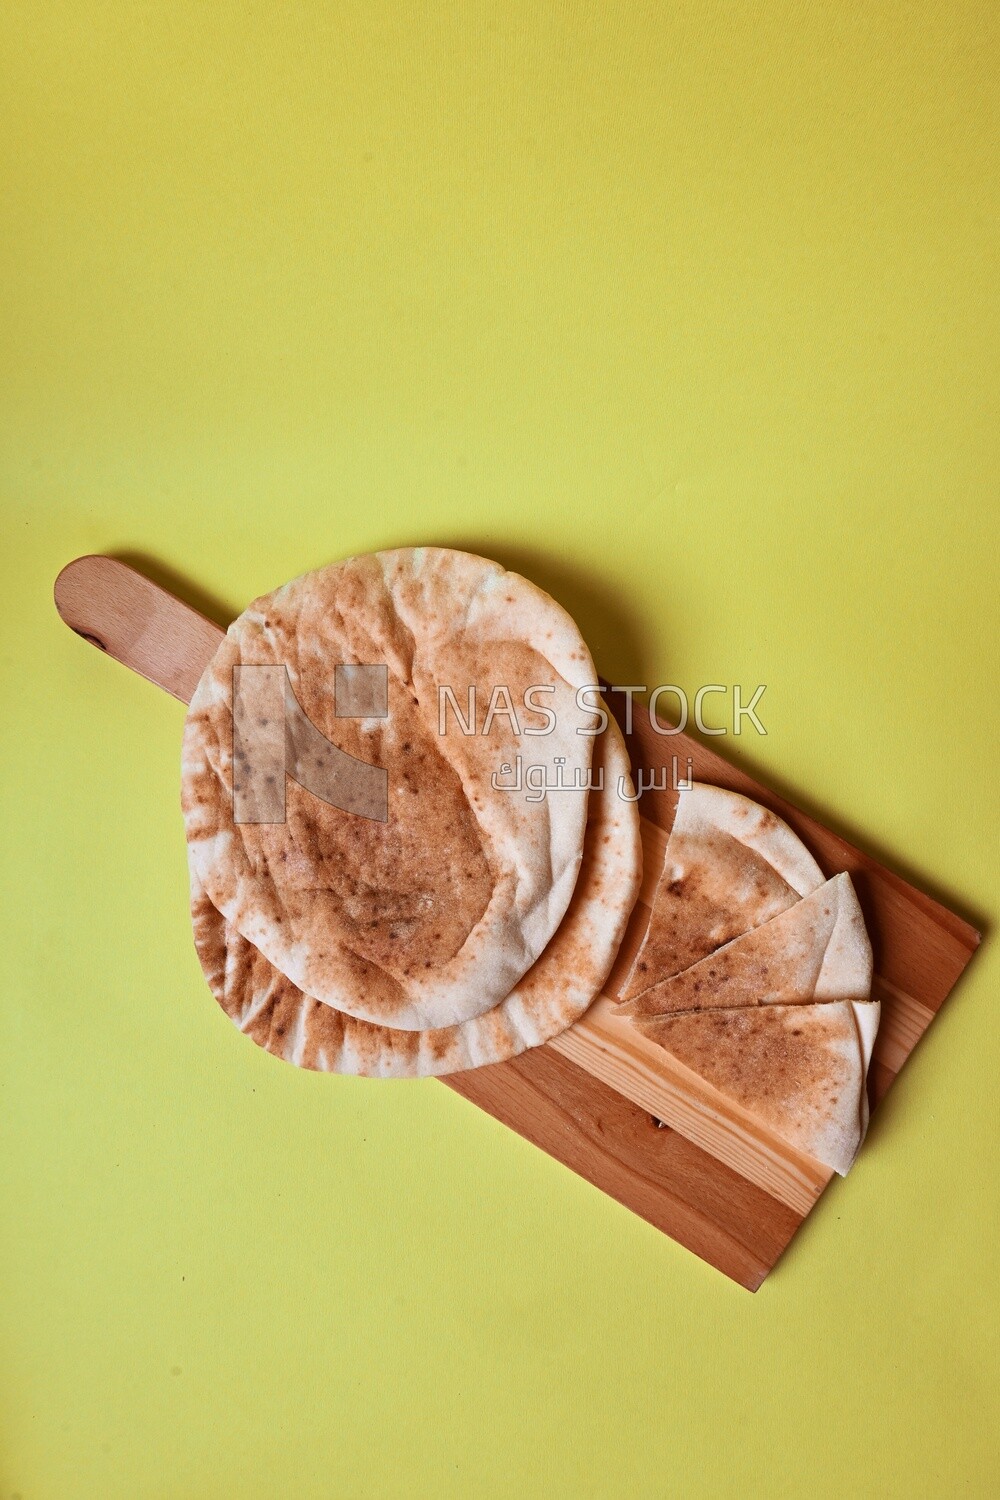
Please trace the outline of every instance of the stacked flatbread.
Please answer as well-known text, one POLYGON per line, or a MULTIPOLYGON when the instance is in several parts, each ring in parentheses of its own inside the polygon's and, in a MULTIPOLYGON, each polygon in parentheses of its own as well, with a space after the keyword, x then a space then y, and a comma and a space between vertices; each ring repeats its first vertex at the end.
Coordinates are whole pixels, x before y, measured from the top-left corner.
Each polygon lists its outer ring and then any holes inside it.
POLYGON ((867 1072, 879 1020, 879 1003, 871 1000, 872 953, 863 917, 848 874, 827 879, 794 832, 772 813, 740 795, 696 783, 681 792, 647 931, 620 997, 620 1008, 644 1033, 731 1098, 762 1118, 786 1139, 842 1174, 849 1168, 868 1125, 867 1072))
MULTIPOLYGON (((627 751, 614 721, 598 736, 579 692, 595 683, 594 665, 572 619, 540 588, 486 560, 446 549, 406 549, 355 558, 303 577, 255 602, 232 626, 198 685, 185 724, 182 780, 196 948, 214 997, 237 1026, 263 1048, 304 1068, 390 1077, 442 1074, 503 1060, 555 1036, 579 1017, 603 989, 638 894, 642 851, 627 751)), ((849 877, 827 880, 791 829, 763 808, 718 788, 697 786, 682 792, 646 934, 619 1006, 646 1035, 813 1156, 844 1172, 867 1125, 866 1074, 879 1016, 871 997, 871 949, 849 877)))
POLYGON ((587 1009, 609 973, 639 888, 641 853, 625 745, 614 724, 600 737, 577 694, 596 680, 592 660, 574 622, 546 593, 496 564, 461 552, 429 547, 362 556, 307 575, 255 602, 235 621, 196 689, 185 725, 182 782, 196 948, 213 993, 236 1024, 264 1048, 307 1068, 382 1076, 440 1074, 504 1059, 557 1034, 587 1009), (384 669, 384 701, 368 693, 358 670, 384 669), (382 811, 373 784, 373 766, 387 772, 382 811), (264 765, 246 766, 252 735, 264 765), (536 775, 519 774, 527 749, 536 775), (233 791, 251 788, 239 805, 233 791))

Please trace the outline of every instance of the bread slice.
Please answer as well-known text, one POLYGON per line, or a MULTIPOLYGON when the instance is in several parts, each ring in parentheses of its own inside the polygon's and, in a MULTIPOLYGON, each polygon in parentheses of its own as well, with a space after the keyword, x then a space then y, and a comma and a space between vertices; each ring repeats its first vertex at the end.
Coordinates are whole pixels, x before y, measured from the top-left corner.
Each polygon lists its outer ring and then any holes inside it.
POLYGON ((835 1001, 823 1003, 716 1009, 657 1016, 635 1022, 645 1034, 721 1092, 765 1122, 784 1139, 842 1175, 853 1162, 867 1126, 867 1071, 879 1017, 878 1001, 835 1001))
POLYGON ((663 870, 655 892, 649 925, 621 994, 624 1001, 685 970, 725 944, 787 910, 823 883, 824 875, 803 843, 780 818, 747 798, 708 784, 697 783, 680 792, 676 814, 667 845, 663 870))
POLYGON ((684 1011, 770 1004, 794 1004, 830 1000, 866 1000, 871 996, 872 950, 850 875, 843 872, 759 927, 736 938, 682 972, 653 985, 620 1006, 623 1014, 639 1018, 684 1011))

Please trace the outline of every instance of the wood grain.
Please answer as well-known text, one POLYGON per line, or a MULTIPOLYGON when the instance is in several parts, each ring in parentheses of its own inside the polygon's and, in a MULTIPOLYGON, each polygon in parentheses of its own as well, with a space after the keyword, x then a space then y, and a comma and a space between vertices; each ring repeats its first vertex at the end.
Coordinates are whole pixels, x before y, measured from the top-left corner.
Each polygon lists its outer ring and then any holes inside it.
MULTIPOLYGON (((480 1107, 751 1291, 758 1288, 829 1181, 829 1170, 793 1148, 615 1015, 604 997, 568 1033, 518 1059, 441 1080, 452 1090, 480 1107)), ((687 734, 658 732, 637 704, 625 733, 636 773, 656 780, 676 755, 682 768, 690 756, 694 777, 747 795, 783 817, 809 847, 826 875, 850 871, 871 933, 875 959, 874 991, 884 1008, 869 1079, 870 1100, 877 1104, 924 1033, 975 951, 980 935, 963 919, 687 734)), ((67 565, 55 583, 56 608, 73 631, 186 703, 223 634, 220 628, 117 559, 91 555, 67 565)), ((641 941, 675 809, 676 791, 645 791, 640 803, 645 864, 641 895, 607 988, 614 995, 641 941)))
POLYGON ((781 1203, 672 1129, 658 1127, 651 1115, 546 1045, 504 1063, 453 1076, 442 1081, 746 1288, 756 1291, 800 1225, 803 1215, 781 1203))
POLYGON ((214 653, 224 632, 216 625, 116 558, 93 554, 68 564, 59 574, 54 585, 55 605, 62 619, 77 634, 187 705, 208 661, 214 653))
POLYGON ((832 1175, 829 1169, 790 1145, 754 1115, 731 1100, 616 1013, 613 1002, 603 995, 575 1025, 547 1045, 672 1128, 803 1217, 811 1208, 832 1175))

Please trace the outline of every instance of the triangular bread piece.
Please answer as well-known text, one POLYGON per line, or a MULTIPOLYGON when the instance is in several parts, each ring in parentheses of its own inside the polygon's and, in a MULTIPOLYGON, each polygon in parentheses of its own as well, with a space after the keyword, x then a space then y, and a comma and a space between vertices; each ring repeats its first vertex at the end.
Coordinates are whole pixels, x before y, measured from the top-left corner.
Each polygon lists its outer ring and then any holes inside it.
POLYGON ((773 813, 739 794, 696 782, 680 792, 676 815, 667 845, 663 870, 654 896, 648 928, 620 997, 629 1000, 655 983, 686 970, 718 948, 785 911, 823 883, 823 873, 798 836, 773 813))
POLYGON ((768 1124, 782 1138, 843 1176, 853 1162, 867 1125, 866 1078, 872 1043, 878 1026, 879 1002, 841 1002, 802 1005, 756 1007, 683 1013, 637 1022, 643 1032, 726 1096, 768 1124))
POLYGON ((655 984, 621 1006, 622 1013, 637 1018, 704 1009, 844 1000, 867 1000, 871 994, 872 952, 861 910, 849 874, 839 874, 777 916, 728 943, 684 971, 655 984))

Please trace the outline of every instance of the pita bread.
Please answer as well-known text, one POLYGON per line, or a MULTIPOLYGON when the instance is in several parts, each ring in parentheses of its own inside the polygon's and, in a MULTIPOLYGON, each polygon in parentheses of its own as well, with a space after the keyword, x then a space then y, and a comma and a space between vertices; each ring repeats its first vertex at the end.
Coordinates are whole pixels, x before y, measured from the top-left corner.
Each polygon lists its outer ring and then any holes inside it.
POLYGON ((767 1123, 784 1139, 842 1175, 850 1168, 867 1125, 866 1078, 872 1043, 878 1024, 878 1002, 842 1002, 687 1012, 637 1022, 641 1030, 730 1099, 767 1123))
MULTIPOLYGON (((305 993, 362 1020, 404 1029, 435 1029, 485 1014, 509 995, 552 939, 570 903, 580 867, 587 815, 586 782, 593 754, 592 713, 577 707, 576 690, 597 680, 589 652, 570 616, 537 586, 485 559, 430 547, 365 555, 311 573, 256 601, 235 621, 198 685, 185 723, 182 796, 192 877, 234 929, 305 993), (286 822, 235 822, 233 803, 233 714, 246 714, 249 700, 234 701, 234 670, 251 666, 285 667, 299 707, 315 729, 354 761, 388 769, 388 820, 342 811, 284 776, 286 822), (388 717, 338 717, 333 666, 387 663, 388 717), (535 800, 498 789, 491 779, 527 748, 550 784, 577 785, 535 800), (453 712, 440 734, 439 688, 450 687, 464 712, 475 688, 475 732, 464 733, 453 712), (524 713, 523 694, 530 687, 546 689, 538 701, 557 715, 551 732, 522 740, 515 731, 522 722, 538 731, 540 712, 524 713), (510 694, 491 715, 495 687, 510 694)), ((282 754, 281 734, 267 753, 282 754)), ((304 739, 288 753, 306 753, 304 739)))
POLYGON ((636 804, 618 797, 618 777, 625 777, 627 795, 632 796, 628 753, 614 721, 596 742, 595 768, 603 773, 603 789, 593 794, 580 873, 567 913, 550 944, 509 996, 489 1012, 456 1026, 420 1031, 378 1026, 355 1018, 306 995, 281 973, 216 910, 192 873, 192 912, 196 948, 204 973, 219 1004, 241 1030, 269 1052, 304 1067, 324 1071, 386 1077, 438 1075, 501 1061, 552 1037, 576 1020, 599 994, 613 963, 641 881, 642 855, 636 804))
POLYGON ((678 807, 666 849, 664 867, 654 896, 649 926, 620 996, 624 1001, 685 970, 726 943, 780 914, 823 883, 823 874, 799 838, 774 814, 743 796, 709 785, 697 783, 679 794, 678 807))
POLYGON ((701 1009, 870 999, 873 953, 850 876, 844 872, 769 921, 724 945, 686 970, 652 986, 621 1006, 622 1013, 636 1018, 701 1009))

